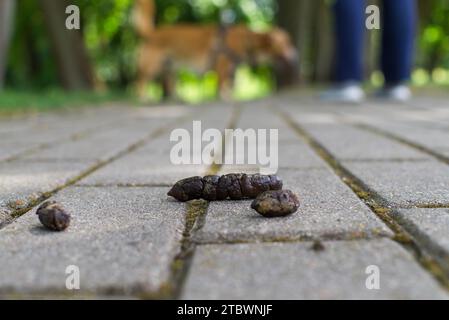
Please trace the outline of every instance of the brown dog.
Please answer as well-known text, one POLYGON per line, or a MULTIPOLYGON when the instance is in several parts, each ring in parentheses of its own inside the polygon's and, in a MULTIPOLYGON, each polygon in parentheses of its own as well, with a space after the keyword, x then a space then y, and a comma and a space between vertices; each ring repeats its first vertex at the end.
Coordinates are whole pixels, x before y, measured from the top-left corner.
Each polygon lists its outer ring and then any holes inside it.
MULTIPOLYGON (((138 67, 139 72, 137 85, 140 96, 144 96, 147 82, 154 80, 162 80, 164 91, 164 96, 170 95, 173 87, 171 72, 181 67, 189 67, 194 71, 201 74, 209 70, 215 70, 218 76, 220 95, 224 98, 228 98, 232 89, 235 71, 238 64, 245 63, 254 66, 264 63, 282 65, 284 70, 293 73, 297 70, 297 53, 291 42, 287 33, 279 28, 275 28, 268 32, 261 33, 253 31, 243 25, 235 25, 227 27, 222 27, 214 25, 204 25, 184 24, 168 25, 155 28, 154 23, 155 8, 153 0, 137 0, 135 16, 136 27, 143 39, 139 54, 138 67)), ((289 78, 295 79, 294 75, 285 75, 289 78)))

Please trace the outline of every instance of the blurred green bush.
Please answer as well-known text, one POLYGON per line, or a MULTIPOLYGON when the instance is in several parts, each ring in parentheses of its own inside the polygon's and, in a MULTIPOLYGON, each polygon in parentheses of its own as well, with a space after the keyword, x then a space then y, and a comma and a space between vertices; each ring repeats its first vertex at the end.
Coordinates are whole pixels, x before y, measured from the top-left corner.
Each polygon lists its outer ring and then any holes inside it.
MULTIPOLYGON (((81 8, 82 34, 97 77, 109 90, 115 91, 119 90, 128 91, 136 77, 136 49, 139 42, 132 24, 132 14, 133 0, 73 0, 72 2, 81 8)), ((15 29, 10 50, 6 78, 7 87, 11 90, 40 90, 59 86, 58 74, 51 50, 48 36, 45 30, 43 15, 36 0, 19 0, 15 22, 15 29)), ((182 22, 207 23, 222 21, 228 23, 245 23, 258 30, 263 30, 271 26, 275 21, 277 1, 273 0, 156 0, 158 11, 156 19, 158 24, 182 22)), ((417 57, 416 70, 413 75, 413 82, 417 85, 426 85, 430 83, 441 85, 449 85, 449 0, 419 0, 420 23, 417 46, 417 57)), ((275 86, 269 69, 263 66, 257 70, 250 70, 246 65, 238 69, 234 97, 238 99, 249 99, 269 94, 275 86)), ((193 103, 215 98, 216 94, 216 76, 211 72, 201 77, 184 70, 178 72, 176 93, 184 100, 193 103)), ((158 84, 149 84, 148 89, 151 96, 157 100, 161 93, 158 84)), ((370 78, 374 85, 382 83, 382 76, 374 69, 370 78)), ((313 53, 310 58, 305 54, 308 69, 313 68, 317 54, 313 53)), ((314 24, 308 32, 312 35, 319 29, 320 20, 315 18, 314 24)), ((325 0, 319 0, 326 4, 318 10, 329 10, 329 3, 325 0)), ((315 52, 304 47, 304 52, 315 52)))

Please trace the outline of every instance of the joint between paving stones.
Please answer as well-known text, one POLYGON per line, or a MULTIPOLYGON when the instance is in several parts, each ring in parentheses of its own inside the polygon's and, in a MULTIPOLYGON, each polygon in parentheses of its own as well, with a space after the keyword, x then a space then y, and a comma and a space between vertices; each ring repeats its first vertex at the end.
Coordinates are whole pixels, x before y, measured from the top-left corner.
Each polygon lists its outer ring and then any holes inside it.
POLYGON ((10 217, 0 223, 0 230, 31 210, 42 202, 48 199, 60 191, 75 184, 84 178, 101 168, 136 150, 144 145, 148 142, 156 138, 177 124, 185 121, 193 117, 195 113, 179 118, 170 123, 158 128, 116 154, 105 160, 97 163, 87 169, 65 183, 51 190, 42 192, 39 196, 33 199, 27 203, 21 208, 13 210, 9 213, 10 217))
POLYGON ((193 200, 186 203, 187 208, 186 209, 185 226, 182 237, 180 250, 173 260, 170 267, 170 272, 171 274, 169 280, 166 284, 163 284, 159 290, 159 295, 166 298, 176 299, 180 297, 182 292, 183 286, 189 272, 196 246, 194 242, 192 242, 192 237, 196 231, 201 229, 205 222, 205 215, 206 215, 209 202, 201 199, 197 200, 193 200))
POLYGON ((355 233, 351 234, 345 233, 338 233, 334 234, 330 234, 323 236, 318 236, 304 235, 279 237, 266 237, 262 236, 255 239, 239 239, 231 240, 227 239, 219 240, 194 240, 195 245, 224 245, 247 244, 274 243, 313 243, 317 241, 323 242, 328 241, 352 241, 367 240, 367 241, 376 239, 385 238, 385 236, 374 237, 366 234, 367 233, 355 233))
MULTIPOLYGON (((159 295, 166 298, 176 299, 181 297, 182 292, 185 281, 190 270, 191 263, 196 250, 197 243, 192 240, 194 235, 203 227, 206 222, 206 218, 209 202, 203 199, 188 201, 186 213, 185 226, 181 243, 181 247, 180 251, 173 260, 171 264, 171 275, 168 283, 162 285, 159 291, 159 295)), ((233 106, 231 116, 227 126, 230 129, 235 129, 237 123, 242 111, 242 106, 237 104, 233 106)), ((209 167, 206 174, 211 175, 217 174, 223 165, 213 162, 209 167)), ((224 146, 226 139, 225 135, 221 135, 223 136, 222 146, 224 146)))
POLYGON ((167 187, 171 187, 172 185, 173 184, 165 183, 113 183, 109 184, 105 183, 99 183, 97 184, 84 184, 76 185, 73 187, 82 188, 106 188, 110 187, 123 188, 154 188, 167 187))
POLYGON ((83 131, 75 133, 66 138, 61 139, 51 143, 47 142, 38 144, 35 146, 18 153, 9 157, 0 160, 0 162, 11 162, 19 160, 27 155, 31 155, 37 152, 46 150, 55 145, 59 145, 66 142, 77 141, 90 136, 100 131, 106 127, 112 127, 117 124, 122 122, 124 120, 115 120, 110 122, 97 126, 93 128, 89 128, 83 131))
POLYGON ((377 162, 394 163, 413 162, 424 162, 428 161, 427 159, 423 159, 405 158, 395 158, 381 159, 361 158, 356 159, 350 158, 345 158, 344 161, 347 162, 351 162, 355 163, 359 162, 362 163, 377 162))
POLYGON ((421 203, 414 205, 413 208, 430 209, 434 209, 438 208, 447 209, 445 208, 449 209, 449 203, 421 203))
POLYGON ((341 164, 332 154, 297 123, 288 116, 288 114, 282 111, 275 111, 298 135, 302 139, 313 149, 315 153, 327 163, 334 172, 371 210, 375 214, 394 232, 393 240, 395 241, 414 256, 417 262, 438 281, 441 286, 449 291, 449 265, 443 260, 438 258, 438 254, 434 255, 431 249, 424 249, 419 246, 418 242, 413 236, 413 230, 409 231, 407 226, 396 220, 393 216, 397 211, 383 198, 376 192, 368 187, 341 164))
POLYGON ((384 137, 390 139, 407 146, 424 153, 449 166, 449 157, 434 151, 422 145, 401 137, 397 135, 374 127, 366 124, 352 124, 352 126, 384 137))

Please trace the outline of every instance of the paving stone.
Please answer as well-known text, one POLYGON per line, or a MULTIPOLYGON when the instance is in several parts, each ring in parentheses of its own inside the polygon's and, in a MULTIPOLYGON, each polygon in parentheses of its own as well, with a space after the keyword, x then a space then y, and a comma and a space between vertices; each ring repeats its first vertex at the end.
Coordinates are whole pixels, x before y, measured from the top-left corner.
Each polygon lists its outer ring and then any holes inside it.
POLYGON ((164 120, 148 120, 143 124, 137 124, 134 122, 123 123, 119 128, 105 130, 77 139, 57 144, 36 152, 29 154, 21 159, 42 160, 80 160, 106 160, 117 154, 138 141, 148 136, 149 133, 164 125, 164 120))
POLYGON ((245 107, 242 112, 236 125, 237 128, 247 129, 250 128, 257 130, 258 129, 277 129, 279 142, 286 141, 297 141, 298 137, 296 133, 291 129, 285 121, 275 114, 275 110, 269 108, 265 106, 245 107))
MULTIPOLYGON (((77 140, 97 130, 101 130, 108 126, 114 120, 119 122, 120 118, 111 119, 107 117, 99 119, 94 118, 82 119, 77 118, 73 119, 56 119, 54 124, 49 119, 41 120, 36 123, 30 120, 25 123, 25 128, 12 134, 1 135, 5 138, 0 143, 0 161, 23 154, 25 151, 38 152, 40 148, 54 145, 57 149, 59 142, 66 143, 76 143, 72 140, 77 140)), ((60 151, 62 155, 69 150, 73 150, 69 146, 66 150, 60 151)), ((44 159, 49 157, 40 157, 44 159)))
POLYGON ((164 134, 164 137, 148 144, 144 150, 127 155, 122 158, 95 172, 79 182, 80 185, 167 185, 172 184, 181 179, 188 176, 204 175, 208 172, 208 165, 180 165, 172 164, 170 160, 170 150, 165 146, 169 145, 169 137, 164 134), (161 144, 161 140, 164 146, 162 150, 157 147, 161 144))
POLYGON ((367 185, 394 206, 411 206, 421 204, 445 204, 449 203, 449 167, 442 163, 436 161, 414 162, 378 162, 374 161, 365 163, 343 162, 344 166, 367 185))
MULTIPOLYGON (((256 130, 256 135, 258 129, 267 129, 266 134, 268 145, 258 145, 254 148, 256 155, 260 148, 267 148, 267 150, 263 149, 263 152, 271 157, 270 153, 269 134, 270 129, 278 129, 278 167, 283 168, 298 168, 321 167, 325 166, 324 162, 312 151, 286 123, 269 108, 264 105, 258 105, 254 106, 244 107, 235 127, 243 130, 252 129, 256 130)), ((245 162, 248 163, 248 152, 251 151, 246 140, 244 151, 245 162)), ((237 153, 234 153, 234 159, 236 159, 237 153)), ((261 159, 257 158, 258 162, 261 159)))
POLYGON ((374 123, 373 126, 382 130, 400 137, 414 143, 419 144, 427 148, 438 151, 440 149, 449 149, 449 130, 445 130, 436 128, 432 128, 416 127, 415 125, 405 124, 398 124, 384 121, 383 123, 374 123))
MULTIPOLYGON (((251 149, 246 143, 243 151, 243 155, 240 155, 244 160, 244 164, 223 164, 223 170, 228 173, 233 172, 245 171, 245 168, 253 168, 252 173, 260 173, 269 174, 276 173, 276 169, 291 169, 295 168, 299 169, 320 168, 326 167, 325 162, 315 154, 311 148, 300 140, 298 139, 295 141, 285 141, 279 142, 277 153, 271 154, 270 148, 266 149, 261 149, 257 146, 251 149), (257 155, 255 163, 249 164, 249 156, 253 152, 257 155), (267 158, 261 159, 258 154, 260 151, 267 158)), ((240 154, 236 151, 233 155, 233 162, 236 163, 239 155, 240 154)))
POLYGON ((261 216, 255 211, 250 208, 251 201, 219 201, 210 203, 204 227, 194 236, 195 241, 202 243, 213 242, 230 242, 252 240, 258 240, 316 238, 340 238, 347 239, 357 237, 387 236, 392 234, 383 223, 357 198, 353 192, 332 173, 325 169, 316 169, 312 170, 280 170, 279 175, 283 180, 285 189, 290 189, 298 194, 302 205, 297 212, 287 217, 267 219, 261 216))
POLYGON ((324 161, 316 155, 310 147, 300 140, 298 138, 298 141, 289 143, 285 142, 280 142, 278 155, 279 157, 279 168, 321 168, 326 166, 324 161))
MULTIPOLYGON (((138 150, 97 171, 91 175, 79 182, 80 185, 143 185, 170 185, 181 179, 189 176, 204 175, 208 173, 209 165, 205 164, 195 164, 183 165, 173 164, 170 158, 170 152, 175 143, 170 141, 170 137, 171 131, 164 133, 156 139, 149 142, 144 146, 138 150)), ((223 109, 218 109, 206 114, 195 120, 201 120, 203 133, 207 128, 215 128, 223 131, 228 123, 226 117, 231 118, 230 112, 225 116, 223 116, 223 109)), ((192 137, 193 126, 192 121, 188 121, 176 128, 183 128, 189 131, 192 137)), ((205 142, 202 147, 209 143, 205 142)))
POLYGON ((8 160, 22 154, 27 151, 30 150, 30 145, 27 143, 18 143, 6 141, 2 141, 1 143, 0 141, 0 161, 8 160))
POLYGON ((25 119, 13 119, 15 120, 7 119, 0 119, 0 134, 4 137, 10 137, 15 134, 24 130, 26 130, 28 123, 29 122, 25 119))
POLYGON ((448 295, 439 286, 431 276, 418 265, 408 252, 390 240, 324 242, 325 250, 317 252, 310 249, 311 243, 240 244, 232 245, 206 245, 197 247, 189 275, 187 279, 182 298, 187 299, 358 299, 447 299, 448 295), (366 273, 366 268, 371 265, 378 266, 380 273, 380 290, 369 290, 366 286, 367 277, 371 275, 366 273))
POLYGON ((449 208, 416 208, 414 209, 403 209, 398 211, 396 218, 406 225, 408 230, 416 237, 421 244, 431 250, 449 269, 449 208))
POLYGON ((0 231, 0 262, 2 266, 0 277, 0 292, 17 292, 21 293, 44 292, 67 292, 65 285, 66 277, 65 270, 68 265, 78 265, 80 272, 80 295, 89 292, 115 292, 129 295, 134 290, 154 292, 169 281, 170 265, 174 257, 179 251, 184 225, 185 205, 178 202, 167 200, 166 188, 96 188, 74 187, 62 191, 53 198, 62 204, 73 215, 70 227, 64 232, 48 231, 41 226, 33 210, 0 231))
MULTIPOLYGON (((65 184, 72 179, 76 177, 89 167, 87 164, 80 162, 8 162, 4 163, 0 163, 0 213, 3 212, 4 219, 12 210, 24 208, 28 206, 30 202, 35 200, 45 193, 53 190, 65 184)), ((0 222, 2 222, 2 214, 0 214, 0 222)))
POLYGON ((36 126, 32 126, 28 129, 14 135, 8 138, 9 142, 22 143, 28 142, 32 146, 37 145, 35 144, 53 143, 60 140, 67 139, 73 136, 80 135, 85 132, 99 128, 100 129, 112 120, 118 121, 121 118, 107 119, 88 118, 84 119, 83 118, 69 119, 62 118, 54 121, 58 123, 46 123, 36 126))
POLYGON ((369 132, 348 126, 338 125, 304 125, 306 131, 328 150, 335 157, 339 159, 353 159, 357 160, 372 159, 429 159, 429 156, 410 147, 404 145, 400 143, 369 132))

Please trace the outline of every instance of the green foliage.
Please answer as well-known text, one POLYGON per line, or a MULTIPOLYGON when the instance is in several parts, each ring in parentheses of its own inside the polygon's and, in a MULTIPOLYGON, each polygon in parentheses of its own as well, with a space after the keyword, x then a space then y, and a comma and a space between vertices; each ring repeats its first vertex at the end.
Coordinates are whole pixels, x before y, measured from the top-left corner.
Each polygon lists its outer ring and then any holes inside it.
POLYGON ((217 75, 213 72, 207 72, 205 75, 201 76, 196 75, 186 70, 182 70, 178 76, 178 80, 176 86, 176 92, 177 96, 190 103, 197 103, 205 101, 212 100, 216 97, 217 92, 216 90, 218 82, 217 75))
POLYGON ((114 92, 110 91, 105 93, 79 92, 72 92, 68 93, 60 89, 49 89, 42 91, 28 91, 6 90, 0 92, 0 116, 41 111, 54 110, 61 110, 76 107, 89 106, 107 102, 128 101, 133 101, 130 97, 119 92, 114 92))
POLYGON ((262 29, 266 28, 273 22, 275 13, 274 0, 177 0, 157 0, 158 15, 157 19, 158 23, 192 22, 203 23, 244 23, 256 29, 262 29))
POLYGON ((53 59, 49 58, 52 54, 48 37, 46 33, 43 16, 36 0, 21 0, 17 2, 17 13, 15 18, 14 33, 8 57, 9 59, 7 68, 6 81, 7 85, 14 88, 31 89, 39 89, 58 84, 58 78, 56 66, 53 59))
MULTIPOLYGON (((131 86, 136 76, 136 56, 139 39, 134 30, 132 18, 133 0, 101 0, 97 1, 85 0, 75 0, 71 2, 80 6, 82 34, 98 79, 114 90, 131 86)), ((8 67, 6 86, 18 89, 36 90, 59 86, 59 82, 55 59, 50 58, 52 53, 41 10, 37 0, 19 0, 14 34, 8 67)), ((203 23, 245 23, 257 29, 263 29, 270 25, 274 16, 274 0, 156 0, 158 12, 156 18, 158 24, 182 22, 203 23)), ((209 73, 201 77, 181 69, 177 81, 177 93, 184 101, 195 102, 216 98, 216 75, 209 73)), ((152 96, 158 97, 162 94, 159 86, 149 83, 149 90, 152 96)), ((241 88, 237 96, 247 96, 253 89, 241 88)), ((257 81, 255 76, 252 81, 243 81, 244 84, 263 82, 263 77, 257 81)), ((269 86, 268 81, 265 86, 269 86)))
MULTIPOLYGON (((70 2, 80 7, 82 23, 82 34, 98 79, 110 89, 126 91, 131 87, 136 77, 136 56, 139 40, 133 27, 132 14, 134 0, 74 0, 70 2)), ((47 89, 60 86, 57 69, 46 30, 44 19, 37 0, 18 0, 14 33, 10 50, 6 78, 7 88, 32 91, 43 90, 45 99, 41 100, 37 98, 37 94, 24 94, 23 101, 15 95, 7 92, 0 95, 0 107, 10 103, 13 108, 21 103, 33 102, 34 98, 52 105, 65 104, 56 98, 64 94, 49 94, 47 89)), ((157 7, 156 23, 161 24, 184 22, 195 23, 244 23, 255 29, 262 30, 267 28, 273 23, 276 10, 276 0, 155 0, 157 7)), ((431 82, 444 85, 449 85, 449 0, 420 0, 420 26, 417 45, 417 63, 413 78, 414 84, 425 85, 431 82)), ((215 74, 210 73, 200 76, 180 69, 177 79, 176 93, 182 99, 192 103, 213 99, 217 96, 217 80, 215 74)), ((274 87, 274 82, 267 67, 262 67, 255 71, 243 66, 237 71, 234 98, 247 99, 267 95, 274 87)), ((156 100, 163 95, 160 86, 156 84, 148 84, 148 93, 156 100)), ((375 73, 371 77, 376 86, 382 83, 381 74, 375 73)), ((317 62, 312 60, 310 65, 317 62)))
MULTIPOLYGON (((262 66, 254 70, 244 64, 237 69, 235 77, 235 84, 232 93, 232 97, 237 100, 249 100, 263 97, 269 95, 273 90, 275 86, 273 77, 270 69, 266 66, 262 66)), ((216 74, 211 71, 202 76, 193 73, 187 70, 181 70, 178 75, 176 85, 176 93, 177 97, 186 102, 193 104, 201 103, 215 99, 218 94, 218 79, 216 74)), ((156 102, 161 101, 163 94, 161 86, 155 83, 149 83, 147 89, 147 95, 151 101, 156 102)))
POLYGON ((135 77, 135 56, 138 39, 133 26, 132 17, 133 0, 117 0, 113 1, 103 0, 98 1, 84 0, 76 0, 75 3, 79 6, 82 13, 83 24, 83 34, 87 48, 94 64, 98 78, 112 88, 123 87, 129 84, 135 77))
POLYGON ((273 91, 275 85, 273 77, 269 68, 265 66, 261 66, 256 70, 252 70, 247 66, 242 66, 237 70, 235 82, 235 86, 233 96, 237 100, 249 100, 253 99, 260 98, 267 96, 273 91))
POLYGON ((430 8, 430 13, 426 16, 422 17, 420 34, 418 42, 419 48, 418 65, 428 70, 428 72, 432 72, 434 68, 439 67, 449 69, 449 1, 445 0, 436 0, 430 2, 433 4, 430 8))

